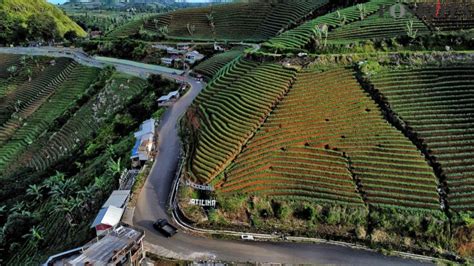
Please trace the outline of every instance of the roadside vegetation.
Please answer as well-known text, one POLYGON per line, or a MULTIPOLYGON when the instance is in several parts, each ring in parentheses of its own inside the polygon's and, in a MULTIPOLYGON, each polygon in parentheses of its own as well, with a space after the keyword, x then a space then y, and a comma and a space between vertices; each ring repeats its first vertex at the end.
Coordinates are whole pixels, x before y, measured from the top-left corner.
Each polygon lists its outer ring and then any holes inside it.
POLYGON ((90 224, 101 205, 112 190, 117 188, 120 175, 124 169, 130 165, 129 155, 134 143, 133 133, 141 123, 155 113, 159 116, 158 98, 171 90, 176 90, 179 85, 152 75, 148 81, 119 73, 110 67, 102 70, 81 66, 69 59, 59 58, 7 56, 1 54, 0 80, 2 95, 0 99, 2 106, 1 122, 0 165, 2 172, 0 179, 2 186, 0 193, 0 243, 2 251, 1 257, 10 265, 38 264, 45 261, 47 256, 83 244, 93 237, 90 224))

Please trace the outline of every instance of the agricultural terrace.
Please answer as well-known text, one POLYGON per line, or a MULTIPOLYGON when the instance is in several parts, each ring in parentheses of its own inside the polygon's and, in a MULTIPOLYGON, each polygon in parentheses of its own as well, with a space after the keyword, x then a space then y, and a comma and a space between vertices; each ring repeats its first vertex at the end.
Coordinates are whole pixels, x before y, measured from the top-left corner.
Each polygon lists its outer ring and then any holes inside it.
POLYGON ((440 30, 442 31, 465 30, 474 28, 474 18, 472 14, 474 14, 474 3, 471 1, 466 1, 452 0, 450 1, 446 1, 439 7, 438 16, 436 16, 437 8, 435 3, 419 3, 415 6, 411 6, 414 12, 419 19, 426 23, 431 30, 435 31, 440 30))
MULTIPOLYGON (((153 34, 164 35, 169 39, 198 40, 231 40, 260 41, 268 39, 275 36, 325 5, 330 1, 324 0, 308 0, 298 1, 285 1, 272 3, 268 2, 237 3, 231 4, 215 5, 211 7, 182 9, 175 11, 163 14, 144 20, 143 29, 153 34)), ((124 26, 124 34, 119 31, 114 31, 113 35, 126 37, 129 32, 130 26, 124 26)), ((135 29, 138 33, 139 26, 135 29)))
POLYGON ((191 128, 194 147, 190 148, 192 153, 188 158, 188 173, 192 179, 206 183, 212 181, 228 164, 239 152, 243 145, 263 122, 277 102, 287 91, 294 74, 293 70, 283 68, 281 65, 272 63, 259 63, 240 58, 238 58, 221 70, 215 78, 197 98, 187 114, 191 128))
POLYGON ((223 193, 237 193, 260 194, 283 198, 288 196, 313 200, 320 203, 329 202, 358 205, 366 203, 372 206, 382 207, 415 208, 438 210, 439 206, 436 178, 421 154, 407 138, 384 120, 377 105, 362 89, 351 71, 341 68, 322 72, 311 70, 306 70, 297 74, 295 83, 287 95, 277 106, 262 126, 248 142, 241 153, 226 171, 225 178, 218 183, 218 190, 223 193))
POLYGON ((393 18, 387 10, 382 17, 378 12, 363 19, 334 29, 334 30, 328 33, 328 43, 340 44, 349 43, 353 43, 365 40, 376 40, 394 38, 401 36, 408 36, 414 38, 417 36, 431 33, 430 31, 422 21, 410 13, 408 13, 402 18, 393 18))
POLYGON ((473 128, 474 124, 474 68, 473 64, 461 65, 451 64, 440 67, 423 67, 419 68, 407 67, 394 69, 387 67, 382 71, 374 75, 371 80, 375 87, 379 91, 395 113, 407 124, 408 130, 415 134, 427 148, 428 153, 440 164, 442 178, 446 179, 448 190, 448 204, 451 209, 458 211, 465 210, 474 211, 474 132, 473 128))
POLYGON ((138 33, 139 29, 143 26, 144 20, 143 18, 136 18, 131 21, 120 26, 119 26, 107 34, 107 37, 115 38, 122 37, 127 37, 135 34, 138 33))
POLYGON ((50 166, 82 145, 85 141, 89 140, 98 129, 105 124, 106 119, 122 108, 128 100, 140 94, 147 85, 145 80, 119 73, 114 73, 108 81, 103 89, 92 99, 76 112, 74 116, 55 132, 52 133, 50 138, 42 144, 40 149, 33 151, 29 151, 22 157, 26 160, 21 160, 22 164, 26 162, 27 166, 37 170, 43 170, 50 166), (32 158, 27 161, 26 158, 32 158))
POLYGON ((307 22, 296 28, 285 32, 269 40, 262 45, 263 48, 273 49, 302 50, 314 40, 316 27, 320 27, 323 25, 327 25, 329 29, 328 38, 333 29, 349 24, 353 22, 362 20, 371 15, 377 13, 380 9, 380 5, 387 4, 392 4, 396 2, 393 0, 372 0, 366 3, 338 10, 337 12, 333 12, 316 18, 307 22))
POLYGON ((144 120, 159 110, 156 100, 165 92, 177 90, 180 85, 153 75, 148 81, 116 72, 111 68, 98 69, 81 66, 68 58, 27 57, 4 55, 0 56, 0 89, 2 93, 0 100, 1 111, 0 144, 1 159, 0 170, 0 199, 2 203, 0 249, 1 256, 8 265, 39 265, 50 255, 78 246, 91 238, 90 222, 112 190, 117 188, 117 181, 124 168, 130 164, 130 153, 135 141, 133 134, 144 120), (41 241, 32 236, 31 232, 41 236, 41 241))
POLYGON ((2 96, 0 100, 0 147, 0 171, 4 170, 8 165, 13 163, 20 154, 26 150, 27 146, 33 143, 44 131, 48 130, 55 120, 73 105, 99 75, 97 69, 81 66, 72 60, 64 58, 55 59, 50 62, 44 58, 8 56, 2 61, 0 71, 0 89, 2 96), (10 71, 5 73, 5 65, 10 71))
POLYGON ((209 79, 216 75, 220 69, 233 60, 243 54, 243 50, 240 48, 234 49, 226 52, 217 54, 206 60, 195 67, 193 71, 204 76, 209 79))

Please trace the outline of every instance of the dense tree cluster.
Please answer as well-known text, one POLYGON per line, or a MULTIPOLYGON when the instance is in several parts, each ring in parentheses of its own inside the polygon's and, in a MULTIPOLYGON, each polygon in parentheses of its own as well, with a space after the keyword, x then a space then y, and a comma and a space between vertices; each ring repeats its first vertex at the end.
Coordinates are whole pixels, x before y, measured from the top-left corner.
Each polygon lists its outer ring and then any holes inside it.
POLYGON ((16 44, 27 41, 46 41, 57 40, 61 38, 56 24, 53 18, 45 14, 40 14, 37 16, 32 16, 27 19, 26 23, 19 17, 7 15, 5 11, 0 11, 0 43, 8 44, 9 43, 16 44))

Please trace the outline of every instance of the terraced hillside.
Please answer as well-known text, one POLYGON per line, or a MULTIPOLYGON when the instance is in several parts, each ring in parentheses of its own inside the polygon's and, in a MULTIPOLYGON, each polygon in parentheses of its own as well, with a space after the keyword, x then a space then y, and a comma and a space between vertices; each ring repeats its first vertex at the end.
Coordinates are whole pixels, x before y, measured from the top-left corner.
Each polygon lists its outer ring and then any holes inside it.
POLYGON ((409 67, 395 69, 387 68, 372 77, 373 84, 393 110, 407 126, 408 130, 414 134, 426 147, 427 152, 431 155, 434 161, 440 164, 441 175, 446 181, 449 208, 458 211, 474 211, 474 132, 473 128, 474 122, 474 111, 473 107, 474 95, 474 68, 473 64, 463 65, 452 64, 441 67, 423 67, 419 68, 409 67))
MULTIPOLYGON (((329 2, 326 0, 305 0, 301 1, 285 1, 272 3, 268 2, 259 2, 228 4, 202 8, 183 9, 149 18, 144 21, 143 28, 153 33, 157 33, 166 32, 167 37, 171 39, 200 40, 232 40, 261 41, 275 36, 329 2)), ((122 32, 120 29, 111 33, 114 36, 121 36, 126 37, 131 33, 128 29, 122 32)), ((126 26, 125 28, 130 29, 130 27, 126 26)))
POLYGON ((189 166, 188 171, 192 178, 201 182, 211 182, 219 172, 220 173, 239 152, 243 145, 253 134, 256 129, 261 125, 276 103, 288 90, 294 71, 288 69, 284 69, 281 65, 269 63, 257 63, 242 58, 225 67, 196 99, 193 106, 188 113, 189 118, 196 143, 188 162, 189 166))
POLYGON ((474 28, 474 17, 471 15, 474 14, 474 3, 471 1, 466 1, 452 0, 437 3, 435 2, 418 3, 416 6, 412 6, 412 8, 419 19, 422 20, 434 31, 438 30, 447 31, 465 29, 470 29, 474 28))
POLYGON ((242 55, 243 51, 242 49, 234 49, 229 51, 215 55, 201 63, 194 68, 193 71, 206 77, 206 78, 211 79, 214 75, 218 73, 220 69, 233 60, 242 55))
MULTIPOLYGON (((117 188, 117 180, 125 165, 130 166, 129 155, 134 143, 133 133, 144 119, 158 110, 156 101, 161 95, 145 80, 120 73, 109 67, 100 69, 83 66, 68 58, 55 58, 5 55, 1 54, 0 59, 0 202, 1 209, 0 220, 1 233, 0 242, 0 257, 10 265, 37 265, 46 260, 48 256, 74 247, 91 239, 90 223, 111 191, 117 188), (34 238, 22 237, 33 231, 41 235, 41 245, 34 238)), ((177 90, 179 85, 162 79, 160 85, 163 91, 177 90)))
POLYGON ((227 170, 223 181, 218 184, 218 191, 225 193, 245 193, 269 195, 282 198, 291 197, 310 199, 320 203, 327 202, 360 205, 366 203, 372 206, 406 208, 439 209, 439 197, 437 192, 436 178, 421 154, 407 138, 384 120, 378 107, 368 95, 364 93, 354 76, 353 72, 341 68, 322 72, 309 70, 297 74, 296 82, 287 95, 271 113, 266 121, 227 170))
POLYGON ((33 69, 37 63, 30 61, 36 59, 30 58, 22 59, 30 62, 19 63, 21 58, 16 57, 19 61, 5 61, 5 63, 15 65, 26 65, 20 71, 28 72, 30 76, 24 80, 19 77, 12 80, 3 79, 3 84, 9 84, 8 92, 4 90, 4 95, 0 100, 0 120, 1 124, 0 129, 0 170, 4 170, 10 164, 15 161, 20 154, 43 133, 51 126, 55 119, 61 115, 73 105, 98 76, 98 70, 81 66, 69 59, 60 58, 51 62, 43 70, 33 69))
POLYGON ((393 38, 401 36, 407 36, 410 29, 413 33, 413 37, 430 33, 430 31, 424 23, 415 16, 408 12, 403 18, 395 18, 390 15, 390 12, 386 11, 382 16, 378 13, 369 16, 361 20, 336 28, 328 34, 328 43, 353 43, 364 40, 376 40, 393 38))
MULTIPOLYGON (((457 16, 433 18, 422 14, 429 14, 425 5, 413 6, 403 5, 406 12, 402 18, 395 18, 390 14, 389 7, 397 2, 390 0, 372 0, 364 4, 360 4, 333 12, 313 19, 294 29, 285 32, 273 38, 262 44, 263 48, 271 52, 278 51, 289 51, 312 50, 316 41, 331 44, 347 44, 370 40, 388 40, 392 38, 403 38, 407 36, 412 38, 440 31, 467 29, 472 28, 471 18, 462 18, 456 19, 457 16), (324 25, 328 27, 327 38, 325 37, 325 33, 318 32, 318 28, 322 29, 324 25)), ((468 9, 471 8, 468 4, 468 9)))
POLYGON ((30 150, 23 154, 21 162, 27 166, 37 170, 43 170, 50 166, 79 147, 86 141, 92 137, 95 132, 104 124, 109 115, 119 110, 125 104, 127 100, 141 93, 146 86, 146 81, 126 75, 115 73, 104 87, 94 99, 92 99, 79 110, 75 114, 72 118, 67 121, 63 126, 52 133, 50 137, 42 142, 39 149, 30 150))

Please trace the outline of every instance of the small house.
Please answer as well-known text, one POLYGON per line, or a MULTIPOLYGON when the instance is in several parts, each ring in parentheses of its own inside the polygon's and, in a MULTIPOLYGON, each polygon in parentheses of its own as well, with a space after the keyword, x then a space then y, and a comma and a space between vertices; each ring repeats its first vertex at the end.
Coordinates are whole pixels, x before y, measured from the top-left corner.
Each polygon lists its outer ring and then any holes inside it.
POLYGON ((175 49, 171 47, 170 47, 166 49, 168 55, 180 56, 181 55, 185 54, 186 51, 182 50, 175 49))
POLYGON ((191 63, 189 64, 194 64, 194 63, 202 60, 205 56, 197 51, 193 51, 185 54, 186 62, 191 63))
POLYGON ((129 198, 130 192, 130 190, 114 190, 107 200, 102 206, 102 208, 106 208, 110 206, 112 206, 120 208, 124 208, 129 198))
POLYGON ((174 101, 178 99, 179 99, 180 96, 179 91, 173 91, 166 95, 165 95, 159 98, 158 101, 159 106, 163 106, 169 104, 169 103, 174 101))
POLYGON ((190 43, 177 43, 177 49, 180 50, 189 50, 190 48, 190 43))
POLYGON ((165 65, 172 65, 174 60, 173 58, 168 57, 165 57, 161 58, 161 63, 165 65))
POLYGON ((155 148, 154 142, 155 143, 155 119, 149 119, 140 126, 140 130, 134 133, 136 140, 135 144, 132 150, 131 157, 132 161, 134 165, 138 165, 149 160, 153 159, 152 153, 155 148))
POLYGON ((107 231, 116 226, 120 223, 124 210, 125 209, 113 206, 109 206, 105 208, 101 208, 98 214, 93 222, 91 226, 91 228, 95 228, 97 236, 103 235, 107 233, 107 231))

